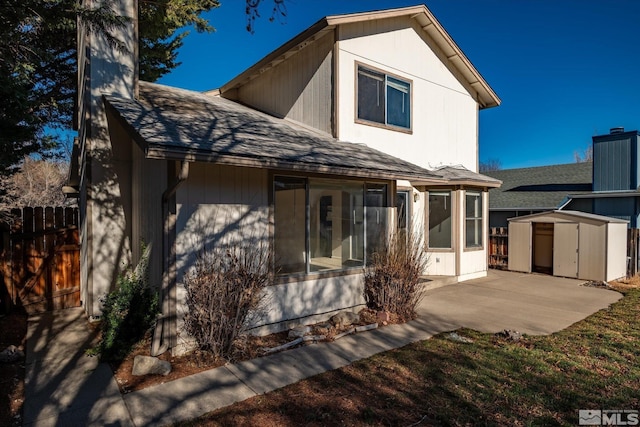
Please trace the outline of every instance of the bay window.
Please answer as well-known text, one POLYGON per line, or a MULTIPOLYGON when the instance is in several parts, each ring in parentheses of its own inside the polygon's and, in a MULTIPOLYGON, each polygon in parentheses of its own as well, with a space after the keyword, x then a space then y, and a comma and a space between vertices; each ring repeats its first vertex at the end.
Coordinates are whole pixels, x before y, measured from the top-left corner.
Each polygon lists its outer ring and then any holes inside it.
POLYGON ((465 244, 466 248, 480 248, 483 244, 483 234, 482 217, 483 213, 482 202, 482 193, 467 191, 465 198, 465 244))
POLYGON ((452 249, 452 202, 451 191, 430 191, 428 203, 429 214, 428 221, 429 230, 428 235, 428 247, 434 249, 452 249))

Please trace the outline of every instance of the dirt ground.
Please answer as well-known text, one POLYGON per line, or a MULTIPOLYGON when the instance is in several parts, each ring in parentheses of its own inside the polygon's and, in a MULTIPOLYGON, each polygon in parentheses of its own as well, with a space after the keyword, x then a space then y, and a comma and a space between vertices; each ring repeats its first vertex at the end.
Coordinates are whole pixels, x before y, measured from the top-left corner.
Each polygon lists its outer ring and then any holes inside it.
MULTIPOLYGON (((124 394, 155 385, 164 383, 221 366, 225 364, 226 360, 218 359, 205 352, 195 351, 179 357, 173 357, 170 352, 163 353, 159 358, 170 362, 172 366, 172 372, 166 376, 157 375, 135 376, 131 374, 135 355, 149 355, 151 344, 151 339, 147 338, 136 346, 132 352, 120 364, 111 364, 114 375, 122 393, 124 394)), ((233 360, 234 362, 256 358, 265 355, 265 349, 276 347, 292 341, 287 332, 283 332, 260 337, 254 336, 248 337, 237 346, 233 360)), ((360 314, 360 321, 353 326, 369 324, 376 322, 376 314, 364 309, 360 314)), ((311 333, 320 335, 322 331, 326 333, 326 340, 332 340, 335 335, 345 331, 348 327, 338 328, 334 326, 326 330, 320 331, 316 329, 311 333)), ((388 323, 396 323, 397 319, 392 317, 388 323)))
MULTIPOLYGON (((24 396, 24 377, 25 373, 24 358, 14 363, 0 363, 0 426, 22 426, 22 408, 24 396)), ((0 351, 6 349, 10 344, 19 347, 23 350, 26 342, 27 316, 23 314, 13 313, 0 318, 0 351)))

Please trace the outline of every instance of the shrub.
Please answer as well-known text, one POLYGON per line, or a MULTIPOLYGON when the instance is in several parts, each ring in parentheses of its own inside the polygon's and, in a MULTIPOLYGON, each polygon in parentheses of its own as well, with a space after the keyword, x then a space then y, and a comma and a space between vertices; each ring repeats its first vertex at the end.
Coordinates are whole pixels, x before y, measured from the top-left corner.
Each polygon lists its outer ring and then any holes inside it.
POLYGON ((149 250, 145 249, 143 257, 135 270, 129 270, 118 277, 115 290, 106 295, 103 304, 101 327, 101 337, 97 346, 91 350, 89 354, 98 355, 102 361, 121 361, 128 355, 134 345, 144 338, 145 334, 153 327, 159 310, 157 293, 148 288, 147 273, 149 250))
POLYGON ((186 276, 184 280, 188 310, 185 316, 185 328, 187 333, 195 339, 200 350, 208 351, 217 357, 232 359, 234 346, 239 339, 262 313, 265 295, 264 288, 273 283, 271 252, 267 243, 248 243, 219 247, 203 254, 196 263, 194 271, 186 276))
POLYGON ((416 308, 424 296, 423 288, 420 284, 420 278, 428 262, 428 255, 423 245, 422 239, 414 232, 409 230, 405 233, 395 233, 368 258, 364 276, 364 296, 368 308, 378 311, 385 311, 397 314, 401 321, 408 321, 416 317, 416 308))

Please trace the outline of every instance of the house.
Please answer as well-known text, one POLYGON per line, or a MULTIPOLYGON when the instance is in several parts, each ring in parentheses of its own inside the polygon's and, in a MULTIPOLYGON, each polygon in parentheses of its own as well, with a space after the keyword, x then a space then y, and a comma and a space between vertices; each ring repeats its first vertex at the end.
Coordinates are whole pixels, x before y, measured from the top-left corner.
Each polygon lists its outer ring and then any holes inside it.
POLYGON ((509 218, 539 213, 559 209, 566 203, 568 195, 590 194, 592 190, 592 170, 593 166, 591 162, 576 163, 490 171, 484 173, 503 182, 501 187, 490 189, 489 194, 490 203, 489 208, 489 227, 507 227, 509 218))
POLYGON ((572 210, 626 220, 630 228, 638 228, 640 217, 640 134, 637 130, 629 131, 617 127, 611 129, 609 134, 593 136, 593 162, 587 162, 493 171, 485 173, 503 182, 502 187, 490 189, 489 227, 507 227, 507 219, 510 218, 553 210, 572 210))
MULTIPOLYGON (((185 308, 182 281, 201 249, 225 242, 255 238, 268 240, 276 254, 277 284, 269 288, 270 310, 255 331, 263 333, 326 318, 337 311, 363 306, 363 270, 373 243, 396 227, 417 229, 423 237, 432 257, 424 275, 445 275, 460 281, 487 275, 488 189, 501 185, 499 180, 478 174, 478 110, 498 106, 501 101, 425 5, 405 8, 325 17, 215 91, 199 93, 136 80, 136 55, 116 52, 95 34, 79 34, 78 141, 73 154, 76 171, 69 182, 79 191, 81 211, 82 300, 89 316, 100 316, 99 298, 113 288, 118 273, 127 265, 135 265, 142 256, 143 242, 150 248, 150 281, 162 290, 161 342, 154 347, 157 353, 171 347, 176 352, 186 345, 178 325, 185 308)), ((135 54, 135 24, 121 34, 135 54)), ((122 1, 119 13, 136 18, 132 1, 122 1)))
POLYGON ((610 134, 593 136, 593 183, 592 192, 585 194, 569 194, 565 209, 575 210, 627 220, 629 228, 640 228, 640 134, 637 130, 627 131, 620 127, 610 128, 610 134))

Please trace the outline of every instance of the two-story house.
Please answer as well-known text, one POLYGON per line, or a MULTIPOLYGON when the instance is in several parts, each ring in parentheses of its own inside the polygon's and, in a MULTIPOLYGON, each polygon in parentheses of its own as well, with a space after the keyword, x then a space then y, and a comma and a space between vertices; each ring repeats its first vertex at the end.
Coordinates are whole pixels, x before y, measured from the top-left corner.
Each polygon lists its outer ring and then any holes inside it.
MULTIPOLYGON (((487 275, 488 189, 499 185, 501 181, 478 174, 478 110, 498 106, 499 98, 425 5, 415 7, 325 17, 217 90, 199 93, 136 80, 136 56, 112 51, 94 34, 80 34, 79 141, 75 155, 79 173, 72 179, 81 194, 82 296, 88 315, 100 315, 99 297, 110 290, 121 267, 139 261, 143 242, 151 247, 150 281, 162 289, 163 306, 161 350, 182 345, 178 323, 185 306, 181 281, 203 247, 255 238, 268 240, 274 251, 278 283, 268 289, 270 310, 257 326, 264 332, 323 319, 340 310, 363 306, 363 272, 373 243, 396 227, 411 227, 422 235, 431 257, 425 274, 464 280, 487 275)), ((122 35, 136 53, 133 28, 122 35)), ((123 2, 123 13, 136 17, 131 6, 123 2)))

